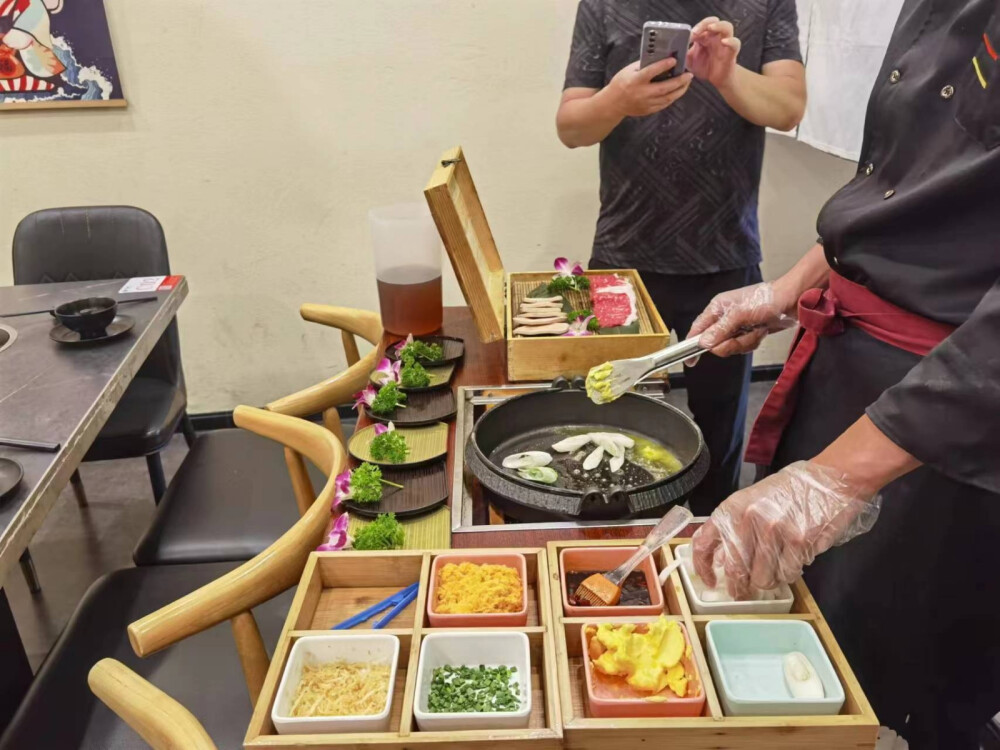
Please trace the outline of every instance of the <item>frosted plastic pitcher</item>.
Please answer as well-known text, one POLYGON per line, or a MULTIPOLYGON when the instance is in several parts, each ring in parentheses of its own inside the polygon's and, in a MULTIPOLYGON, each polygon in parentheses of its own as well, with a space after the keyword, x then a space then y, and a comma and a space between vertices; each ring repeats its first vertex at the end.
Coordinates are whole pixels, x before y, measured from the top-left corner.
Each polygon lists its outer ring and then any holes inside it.
POLYGON ((438 330, 442 323, 442 246, 439 234, 425 202, 398 204, 370 209, 369 214, 382 323, 386 331, 400 335, 424 335, 438 330))

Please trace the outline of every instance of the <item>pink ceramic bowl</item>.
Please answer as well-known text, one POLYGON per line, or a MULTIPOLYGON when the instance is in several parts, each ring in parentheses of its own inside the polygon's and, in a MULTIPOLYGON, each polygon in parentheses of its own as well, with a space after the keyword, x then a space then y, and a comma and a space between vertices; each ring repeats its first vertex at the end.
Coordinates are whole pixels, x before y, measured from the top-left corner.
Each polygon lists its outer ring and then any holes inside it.
POLYGON ((665 611, 662 591, 658 581, 658 576, 652 557, 648 557, 636 570, 644 574, 651 601, 651 605, 620 605, 612 607, 577 606, 570 604, 568 598, 570 593, 567 589, 567 573, 581 571, 612 571, 627 560, 638 547, 611 547, 565 548, 560 552, 560 576, 564 614, 568 617, 582 617, 657 616, 665 611))
POLYGON ((525 557, 518 553, 451 553, 436 556, 432 564, 431 581, 427 604, 428 619, 432 627, 518 627, 527 625, 527 567, 525 557), (439 572, 443 566, 450 563, 459 564, 464 563, 503 565, 516 569, 521 580, 522 602, 520 610, 516 612, 468 614, 447 614, 435 612, 434 608, 437 598, 439 572))
MULTIPOLYGON (((644 718, 667 717, 696 717, 703 714, 705 703, 705 695, 700 675, 692 657, 685 656, 682 661, 688 674, 694 675, 688 686, 688 697, 679 698, 668 687, 655 696, 656 700, 651 700, 648 694, 636 691, 621 678, 603 675, 595 670, 588 655, 590 638, 586 629, 596 627, 596 623, 582 625, 581 638, 588 703, 590 716, 597 718, 644 718)), ((683 624, 679 623, 689 649, 689 636, 683 624)), ((642 624, 636 629, 642 632, 642 624)))

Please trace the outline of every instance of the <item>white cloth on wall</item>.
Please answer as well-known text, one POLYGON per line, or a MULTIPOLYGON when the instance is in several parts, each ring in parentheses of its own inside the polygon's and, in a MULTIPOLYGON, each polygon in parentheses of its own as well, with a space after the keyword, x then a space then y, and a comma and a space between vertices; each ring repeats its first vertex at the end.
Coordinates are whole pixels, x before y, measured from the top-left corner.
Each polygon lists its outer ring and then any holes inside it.
POLYGON ((904 0, 796 0, 802 54, 806 67, 808 102, 804 119, 797 129, 784 133, 820 150, 855 161, 859 159, 867 102, 904 0))

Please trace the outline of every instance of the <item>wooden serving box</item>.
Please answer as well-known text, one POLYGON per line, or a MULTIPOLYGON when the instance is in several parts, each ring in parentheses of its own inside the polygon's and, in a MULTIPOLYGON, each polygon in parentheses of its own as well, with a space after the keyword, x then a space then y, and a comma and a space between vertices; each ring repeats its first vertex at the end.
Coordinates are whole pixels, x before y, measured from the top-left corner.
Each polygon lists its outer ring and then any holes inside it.
POLYGON ((244 742, 244 748, 282 750, 290 748, 359 748, 370 745, 400 750, 404 748, 485 747, 561 748, 562 736, 557 687, 554 636, 546 550, 539 549, 475 550, 479 553, 516 552, 524 554, 527 564, 528 620, 523 628, 431 628, 426 614, 432 564, 438 554, 452 554, 455 550, 379 552, 314 552, 309 557, 275 651, 244 742), (302 636, 332 634, 329 628, 416 581, 420 582, 418 597, 382 630, 366 630, 380 615, 350 630, 336 631, 339 635, 380 633, 397 635, 402 643, 391 712, 390 731, 377 733, 278 735, 271 721, 272 706, 293 643, 302 636), (433 632, 467 632, 509 631, 526 633, 530 646, 532 705, 528 728, 521 729, 420 732, 413 714, 420 647, 423 637, 433 632))
MULTIPOLYGON (((464 295, 470 307, 483 343, 506 340, 509 381, 550 380, 558 376, 585 375, 590 368, 606 361, 647 355, 668 345, 669 333, 638 273, 634 269, 612 271, 629 279, 636 291, 640 333, 575 337, 514 337, 512 320, 522 300, 541 283, 550 281, 555 271, 506 273, 462 149, 457 147, 443 154, 425 189, 425 196, 464 295)), ((588 271, 589 276, 608 271, 588 271)))
MULTIPOLYGON (((693 750, 717 749, 776 750, 874 748, 880 724, 811 594, 801 578, 792 586, 795 599, 791 615, 692 615, 678 570, 674 570, 663 589, 667 617, 681 621, 690 635, 694 656, 706 695, 705 712, 698 718, 652 718, 602 719, 588 717, 580 626, 596 619, 564 617, 561 597, 559 559, 561 549, 598 546, 635 546, 636 540, 564 541, 548 543, 549 589, 554 630, 564 748, 580 749, 648 747, 682 747, 693 750), (724 717, 706 655, 705 627, 710 620, 799 620, 809 623, 815 630, 832 663, 845 691, 845 702, 839 716, 724 717)), ((674 560, 673 549, 691 539, 674 539, 657 553, 654 560, 658 571, 674 560)), ((598 617, 601 623, 652 621, 655 617, 598 617)))

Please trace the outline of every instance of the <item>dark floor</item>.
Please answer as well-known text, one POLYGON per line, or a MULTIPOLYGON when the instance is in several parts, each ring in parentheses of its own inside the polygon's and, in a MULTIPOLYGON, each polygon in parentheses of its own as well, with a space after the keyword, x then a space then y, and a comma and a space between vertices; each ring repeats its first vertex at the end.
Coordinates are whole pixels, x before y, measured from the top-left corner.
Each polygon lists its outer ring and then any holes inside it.
MULTIPOLYGON (((79 468, 89 495, 89 508, 79 508, 69 490, 65 490, 30 546, 42 588, 40 595, 32 596, 19 573, 15 571, 6 580, 6 589, 22 639, 33 668, 37 668, 87 589, 96 578, 113 570, 132 565, 131 550, 151 519, 154 507, 145 461, 140 459, 85 463, 79 468)), ((162 455, 168 481, 180 464, 187 450, 182 438, 178 435, 162 455)), ((771 384, 757 383, 751 387, 749 429, 771 384)), ((686 402, 685 391, 679 390, 671 393, 670 400, 682 409, 686 402)), ((752 483, 752 470, 745 467, 743 484, 752 483)))

